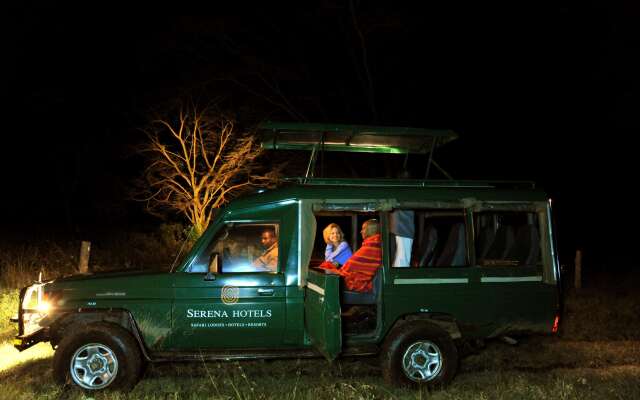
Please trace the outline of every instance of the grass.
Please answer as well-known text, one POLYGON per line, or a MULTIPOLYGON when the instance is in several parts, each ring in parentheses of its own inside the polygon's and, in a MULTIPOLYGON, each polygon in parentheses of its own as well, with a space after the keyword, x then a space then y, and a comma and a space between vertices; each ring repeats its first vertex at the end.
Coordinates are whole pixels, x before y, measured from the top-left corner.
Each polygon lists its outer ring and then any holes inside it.
MULTIPOLYGON (((448 389, 430 392, 425 389, 402 389, 389 387, 383 384, 377 358, 341 359, 331 364, 323 360, 288 360, 266 361, 151 364, 142 379, 130 394, 112 391, 87 395, 75 387, 54 385, 51 378, 51 359, 53 352, 49 344, 41 343, 19 354, 9 343, 16 329, 7 319, 17 311, 17 287, 32 280, 35 272, 44 266, 50 270, 72 271, 76 263, 75 246, 49 243, 48 245, 25 247, 0 252, 0 280, 6 289, 0 289, 0 398, 15 399, 256 399, 526 399, 640 399, 640 301, 633 285, 638 275, 624 276, 614 281, 594 279, 599 284, 590 286, 579 292, 567 291, 565 316, 560 336, 523 338, 516 347, 497 341, 487 342, 485 349, 462 359, 457 377, 448 389)), ((99 265, 112 265, 113 260, 137 264, 135 253, 123 251, 117 260, 106 253, 106 248, 94 248, 93 261, 99 265)), ((128 244, 144 241, 141 237, 134 240, 130 235, 128 244)))
POLYGON ((15 333, 15 324, 9 322, 9 319, 17 313, 18 309, 18 300, 19 292, 16 288, 12 290, 0 290, 0 343, 11 339, 15 333))
POLYGON ((581 291, 569 290, 565 299, 565 309, 562 330, 564 336, 582 340, 640 340, 640 297, 638 293, 637 283, 640 282, 640 273, 636 271, 630 271, 614 274, 599 274, 593 277, 594 283, 581 291))
MULTIPOLYGON (((143 379, 130 393, 108 392, 91 395, 96 399, 336 399, 576 399, 640 399, 640 360, 635 359, 635 365, 625 364, 623 359, 613 360, 614 364, 593 367, 587 366, 554 367, 557 357, 537 365, 536 371, 527 371, 507 365, 481 362, 483 368, 477 369, 479 360, 487 356, 479 355, 463 360, 462 369, 451 386, 445 390, 435 391, 390 388, 380 382, 380 375, 375 359, 344 359, 331 364, 321 360, 294 360, 176 364, 151 365, 143 379)), ((60 387, 50 383, 50 359, 32 359, 0 372, 4 397, 17 399, 50 398, 83 399, 85 394, 74 387, 60 387)), ((487 351, 492 355, 500 354, 507 345, 494 342, 487 351)))

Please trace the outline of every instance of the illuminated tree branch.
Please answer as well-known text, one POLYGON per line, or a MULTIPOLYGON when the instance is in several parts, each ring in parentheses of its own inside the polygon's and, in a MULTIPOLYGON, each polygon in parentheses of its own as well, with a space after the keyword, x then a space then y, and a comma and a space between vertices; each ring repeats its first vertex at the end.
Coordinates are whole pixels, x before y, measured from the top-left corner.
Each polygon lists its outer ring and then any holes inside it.
POLYGON ((147 166, 143 175, 141 189, 136 196, 138 200, 146 202, 147 208, 152 214, 161 215, 169 211, 178 212, 187 218, 198 236, 202 234, 212 219, 215 210, 249 187, 273 185, 278 178, 280 171, 266 171, 259 164, 257 159, 263 151, 252 135, 236 131, 235 121, 218 114, 214 114, 207 110, 200 111, 193 107, 179 109, 176 119, 164 118, 153 121, 145 132, 149 140, 138 150, 146 156, 147 166))

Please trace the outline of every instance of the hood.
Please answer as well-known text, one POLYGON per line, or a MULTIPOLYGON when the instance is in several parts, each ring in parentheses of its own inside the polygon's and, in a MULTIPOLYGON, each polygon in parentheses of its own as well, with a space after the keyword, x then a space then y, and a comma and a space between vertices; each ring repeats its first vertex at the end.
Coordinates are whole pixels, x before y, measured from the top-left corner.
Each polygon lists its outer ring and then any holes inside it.
POLYGON ((121 270, 117 270, 98 272, 93 272, 82 274, 69 275, 56 278, 47 282, 55 284, 58 283, 62 283, 82 281, 93 281, 125 278, 148 277, 162 275, 168 275, 168 272, 153 270, 127 270, 123 269, 121 270))
POLYGON ((88 296, 92 294, 107 293, 116 293, 141 294, 153 292, 171 287, 174 274, 168 272, 154 271, 115 271, 73 275, 52 280, 45 285, 45 291, 62 291, 68 294, 75 292, 79 294, 83 293, 88 296))

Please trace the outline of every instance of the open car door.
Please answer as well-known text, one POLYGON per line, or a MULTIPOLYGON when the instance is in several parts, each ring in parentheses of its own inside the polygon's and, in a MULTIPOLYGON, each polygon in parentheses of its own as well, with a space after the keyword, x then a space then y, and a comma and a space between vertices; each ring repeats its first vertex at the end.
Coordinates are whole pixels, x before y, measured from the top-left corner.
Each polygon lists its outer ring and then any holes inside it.
POLYGON ((340 276, 336 275, 328 274, 316 270, 310 269, 307 278, 307 282, 305 290, 305 328, 313 346, 330 361, 335 359, 341 351, 342 347, 341 317, 340 300, 340 276))

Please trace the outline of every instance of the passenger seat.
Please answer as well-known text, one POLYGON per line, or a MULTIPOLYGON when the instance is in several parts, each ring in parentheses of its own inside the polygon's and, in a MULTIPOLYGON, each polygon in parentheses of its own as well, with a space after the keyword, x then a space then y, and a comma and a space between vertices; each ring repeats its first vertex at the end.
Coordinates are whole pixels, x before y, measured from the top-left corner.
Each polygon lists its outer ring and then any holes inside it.
POLYGON ((507 225, 503 225, 496 231, 495 238, 492 243, 484 258, 482 259, 493 260, 504 260, 510 250, 513 246, 514 240, 514 231, 512 226, 507 225))
POLYGON ((435 264, 436 267, 445 266, 462 266, 466 265, 466 245, 464 223, 457 223, 452 226, 445 246, 441 254, 435 264))
POLYGON ((506 259, 518 261, 518 265, 536 265, 540 254, 540 239, 537 227, 531 224, 527 224, 520 227, 517 232, 514 244, 506 256, 506 259))
POLYGON ((438 241, 438 233, 436 229, 433 225, 428 225, 424 231, 424 235, 422 243, 420 245, 420 250, 418 262, 417 267, 422 267, 433 266, 434 262, 434 258, 435 251, 438 241))
POLYGON ((372 282, 373 289, 372 292, 364 292, 348 291, 346 290, 342 291, 342 304, 349 305, 371 305, 377 303, 378 294, 381 292, 382 280, 381 274, 382 275, 381 268, 379 268, 372 282))

